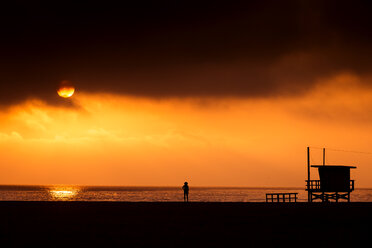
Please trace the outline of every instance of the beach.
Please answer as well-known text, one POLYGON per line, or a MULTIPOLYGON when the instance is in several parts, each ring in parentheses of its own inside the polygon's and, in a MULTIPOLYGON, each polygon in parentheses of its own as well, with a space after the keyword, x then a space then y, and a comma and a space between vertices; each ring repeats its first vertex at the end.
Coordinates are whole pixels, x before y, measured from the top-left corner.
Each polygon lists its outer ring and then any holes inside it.
POLYGON ((79 247, 200 247, 259 246, 263 247, 272 246, 316 246, 320 244, 327 246, 350 244, 356 246, 368 241, 370 226, 372 219, 372 203, 278 203, 237 203, 169 202, 165 203, 159 202, 0 202, 0 230, 1 244, 8 244, 2 247, 28 247, 32 245, 54 247, 70 246, 79 247))

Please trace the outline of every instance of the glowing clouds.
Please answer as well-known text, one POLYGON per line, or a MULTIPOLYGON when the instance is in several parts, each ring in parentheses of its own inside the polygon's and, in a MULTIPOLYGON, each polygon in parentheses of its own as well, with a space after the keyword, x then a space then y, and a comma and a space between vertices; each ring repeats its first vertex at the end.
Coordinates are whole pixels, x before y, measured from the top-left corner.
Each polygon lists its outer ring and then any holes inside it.
POLYGON ((61 82, 59 87, 57 91, 58 95, 63 98, 69 98, 73 96, 75 92, 75 88, 72 84, 72 83, 66 80, 65 80, 61 82))
MULTIPOLYGON (((77 104, 75 109, 66 104, 54 105, 31 99, 12 108, 0 111, 0 156, 3 161, 0 165, 0 181, 4 184, 48 184, 123 185, 176 185, 187 176, 197 185, 208 186, 299 186, 303 184, 303 167, 298 165, 304 160, 303 152, 306 146, 326 146, 348 150, 370 151, 372 146, 372 113, 372 91, 361 78, 351 75, 340 75, 320 80, 318 86, 300 96, 293 96, 252 99, 237 98, 155 99, 123 96, 104 93, 98 94, 87 93, 83 90, 71 98, 62 98, 60 102, 77 104)), ((336 164, 341 161, 350 164, 356 163, 363 173, 356 176, 359 187, 371 187, 372 171, 370 157, 363 158, 360 154, 327 154, 327 161, 336 164)), ((79 200, 85 188, 53 186, 48 189, 48 200, 79 200)), ((319 159, 313 152, 313 161, 322 161, 320 153, 319 159)))

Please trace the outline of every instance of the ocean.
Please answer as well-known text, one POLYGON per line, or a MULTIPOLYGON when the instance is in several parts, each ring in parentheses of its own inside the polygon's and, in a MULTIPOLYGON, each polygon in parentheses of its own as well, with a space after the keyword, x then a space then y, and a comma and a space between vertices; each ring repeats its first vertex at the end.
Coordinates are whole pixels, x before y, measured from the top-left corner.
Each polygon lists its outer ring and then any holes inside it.
MULTIPOLYGON (((118 201, 139 202, 143 201, 148 202, 168 202, 183 201, 183 192, 181 187, 128 187, 106 186, 82 186, 60 185, 36 186, 8 185, 2 185, 0 188, 0 201, 118 201)), ((289 192, 298 193, 298 201, 302 202, 307 201, 307 192, 302 188, 256 188, 234 187, 190 187, 189 201, 200 202, 265 202, 265 193, 270 193, 289 192)), ((358 202, 372 202, 372 189, 356 189, 351 195, 351 201, 358 202)))

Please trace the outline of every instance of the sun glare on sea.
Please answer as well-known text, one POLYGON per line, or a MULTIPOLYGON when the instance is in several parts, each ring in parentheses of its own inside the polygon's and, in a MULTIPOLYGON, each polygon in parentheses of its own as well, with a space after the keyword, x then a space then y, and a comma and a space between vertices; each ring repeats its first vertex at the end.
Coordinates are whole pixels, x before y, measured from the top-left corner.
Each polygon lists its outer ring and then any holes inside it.
POLYGON ((79 190, 78 188, 70 187, 69 188, 63 187, 53 187, 55 188, 50 188, 48 191, 51 196, 54 200, 70 200, 77 196, 79 192, 79 190))
POLYGON ((64 98, 68 98, 74 95, 75 91, 75 88, 73 87, 63 87, 59 88, 57 92, 59 96, 64 98))

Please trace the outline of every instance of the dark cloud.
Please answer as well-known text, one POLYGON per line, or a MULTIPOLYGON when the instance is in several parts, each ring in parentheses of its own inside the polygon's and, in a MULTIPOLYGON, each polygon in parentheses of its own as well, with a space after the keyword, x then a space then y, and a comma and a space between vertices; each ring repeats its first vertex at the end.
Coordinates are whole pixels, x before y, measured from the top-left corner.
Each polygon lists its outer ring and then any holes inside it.
POLYGON ((155 97, 214 96, 230 96, 249 97, 299 93, 311 87, 316 79, 347 71, 362 76, 370 72, 372 51, 372 34, 371 3, 366 1, 253 1, 217 2, 168 1, 141 2, 117 5, 106 3, 62 3, 50 5, 32 2, 4 7, 4 14, 0 18, 1 37, 0 44, 0 104, 10 104, 32 97, 58 102, 55 91, 62 79, 75 82, 77 89, 90 92, 110 92, 155 97))

